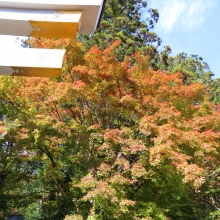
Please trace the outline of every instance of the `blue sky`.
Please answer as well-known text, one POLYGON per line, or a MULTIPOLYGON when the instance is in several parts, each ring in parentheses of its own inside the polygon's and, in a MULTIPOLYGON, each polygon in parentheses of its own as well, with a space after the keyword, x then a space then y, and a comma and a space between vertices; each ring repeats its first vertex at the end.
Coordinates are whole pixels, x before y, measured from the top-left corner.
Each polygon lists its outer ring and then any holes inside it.
MULTIPOLYGON (((156 8, 160 14, 160 19, 154 31, 161 37, 163 41, 162 45, 169 45, 172 49, 172 56, 182 52, 189 54, 197 54, 202 57, 203 57, 204 61, 208 63, 211 70, 215 74, 215 78, 220 78, 220 0, 147 0, 148 4, 148 8, 156 8)), ((0 36, 0 49, 3 50, 9 48, 16 48, 20 46, 19 41, 16 42, 16 37, 10 37, 0 36)))
POLYGON ((215 78, 220 78, 220 0, 148 0, 148 8, 154 8, 158 10, 160 15, 159 21, 154 31, 161 37, 163 41, 162 45, 167 45, 171 46, 172 50, 172 55, 175 55, 181 52, 184 52, 188 54, 197 54, 202 57, 205 62, 207 62, 211 70, 215 74, 215 78))

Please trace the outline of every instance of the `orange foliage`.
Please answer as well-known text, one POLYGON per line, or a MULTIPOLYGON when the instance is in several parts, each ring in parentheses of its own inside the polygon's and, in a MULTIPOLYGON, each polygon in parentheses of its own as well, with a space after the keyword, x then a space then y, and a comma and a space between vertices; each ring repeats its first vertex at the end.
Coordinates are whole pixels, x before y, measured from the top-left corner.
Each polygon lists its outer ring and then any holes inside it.
MULTIPOLYGON (((178 73, 169 75, 165 72, 153 71, 149 65, 148 58, 136 53, 132 59, 136 60, 133 65, 129 57, 123 62, 118 62, 113 53, 121 42, 116 42, 110 47, 103 51, 95 46, 83 56, 82 46, 78 42, 62 40, 42 40, 38 39, 33 42, 33 46, 52 48, 68 48, 61 79, 33 78, 22 78, 12 95, 8 95, 10 101, 20 103, 21 96, 25 105, 23 109, 27 117, 26 122, 22 122, 22 126, 27 126, 31 133, 32 129, 30 125, 34 124, 45 130, 53 128, 56 134, 51 133, 45 136, 44 144, 48 148, 47 153, 52 151, 56 153, 55 159, 61 157, 63 151, 61 146, 65 146, 68 140, 74 140, 75 145, 82 151, 83 161, 88 161, 88 175, 81 179, 80 183, 74 186, 86 189, 88 193, 81 200, 90 200, 101 195, 115 203, 133 206, 135 201, 126 200, 122 195, 117 195, 116 184, 122 185, 121 190, 126 190, 126 185, 132 185, 134 189, 139 189, 139 185, 145 180, 155 178, 157 174, 155 170, 162 170, 165 165, 171 169, 175 169, 177 175, 181 176, 184 183, 188 183, 197 190, 205 182, 205 175, 211 172, 218 166, 220 131, 220 116, 207 101, 207 94, 202 85, 198 83, 187 85, 182 84, 182 75, 178 73), (100 162, 93 164, 93 157, 100 162)), ((38 142, 37 130, 35 128, 35 142, 38 142)))
MULTIPOLYGON (((61 39, 56 41, 44 40, 35 39, 32 46, 52 48, 57 47, 72 48, 71 53, 67 53, 66 61, 72 59, 75 63, 69 72, 64 71, 62 77, 62 81, 51 79, 27 78, 23 79, 20 85, 19 94, 26 98, 31 103, 31 107, 35 107, 40 109, 39 114, 44 114, 52 118, 50 120, 57 120, 65 124, 65 118, 70 118, 87 126, 92 125, 105 129, 104 136, 107 142, 121 145, 123 154, 130 155, 149 150, 149 165, 158 166, 162 163, 164 159, 169 159, 185 177, 183 181, 195 181, 194 187, 199 188, 204 181, 203 177, 204 169, 200 168, 202 159, 206 153, 215 153, 218 146, 219 130, 219 115, 214 112, 198 118, 200 107, 194 109, 194 105, 202 106, 206 96, 207 95, 202 85, 198 83, 186 86, 182 82, 182 77, 180 73, 169 75, 166 72, 154 71, 149 67, 148 58, 143 56, 138 53, 134 54, 135 63, 132 67, 128 57, 122 63, 117 61, 114 56, 114 51, 121 42, 116 42, 111 46, 102 52, 99 48, 95 46, 78 61, 76 54, 82 51, 80 43, 61 39), (127 124, 136 123, 135 129, 149 138, 151 144, 147 145, 144 141, 134 139, 128 135, 129 132, 121 128, 127 124), (121 122, 119 118, 120 114, 125 119, 121 122), (114 129, 115 126, 119 128, 114 129)), ((131 167, 131 172, 137 164, 131 167)))

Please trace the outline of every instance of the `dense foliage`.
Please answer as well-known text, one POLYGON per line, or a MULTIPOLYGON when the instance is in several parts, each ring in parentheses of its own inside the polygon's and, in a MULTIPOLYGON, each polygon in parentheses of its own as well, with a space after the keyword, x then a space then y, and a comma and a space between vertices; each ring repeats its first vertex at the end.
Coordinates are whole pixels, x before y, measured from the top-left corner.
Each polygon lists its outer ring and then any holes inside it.
POLYGON ((108 0, 106 3, 101 22, 95 33, 92 35, 82 35, 78 37, 84 44, 86 49, 90 49, 94 45, 98 45, 102 50, 108 47, 116 40, 120 40, 121 42, 120 46, 116 49, 116 56, 118 60, 122 61, 126 55, 132 55, 137 50, 141 51, 145 54, 151 54, 152 58, 153 59, 157 53, 157 48, 161 43, 161 39, 152 31, 159 19, 159 14, 157 10, 153 9, 147 9, 147 2, 140 0, 108 0))
POLYGON ((204 85, 208 85, 210 82, 213 75, 207 63, 203 61, 203 57, 198 57, 198 55, 191 55, 189 56, 185 53, 181 53, 177 55, 173 57, 174 56, 170 56, 167 60, 167 65, 161 65, 160 68, 165 70, 169 73, 173 73, 180 72, 183 74, 183 80, 184 84, 189 84, 193 82, 200 82, 204 84, 204 85))
MULTIPOLYGON (((185 53, 181 53, 175 56, 172 56, 168 54, 166 61, 167 62, 161 62, 161 61, 157 63, 157 69, 161 69, 165 70, 170 74, 174 73, 179 72, 184 75, 183 76, 183 80, 184 84, 188 84, 197 82, 201 82, 205 87, 206 89, 210 94, 210 99, 213 103, 218 104, 220 103, 219 97, 219 79, 215 79, 211 78, 215 75, 211 71, 207 63, 203 61, 202 57, 200 57, 197 55, 188 55, 185 53)), ((164 57, 162 56, 161 55, 159 60, 160 60, 164 57)), ((165 53, 165 51, 162 52, 165 53)))
POLYGON ((194 82, 199 82, 203 83, 211 94, 210 98, 215 104, 219 103, 219 93, 217 87, 219 87, 218 81, 212 79, 213 74, 210 70, 208 65, 202 58, 197 55, 188 55, 185 53, 181 53, 175 56, 170 56, 171 50, 170 46, 162 47, 162 39, 153 32, 159 19, 159 14, 156 9, 148 8, 147 1, 138 0, 108 0, 106 3, 101 22, 95 33, 92 35, 81 35, 77 38, 85 45, 86 50, 90 49, 94 45, 99 46, 102 50, 108 47, 116 40, 120 40, 122 42, 115 52, 116 57, 119 61, 123 61, 126 55, 131 56, 137 51, 139 51, 144 55, 148 55, 151 67, 155 70, 161 69, 165 70, 169 73, 175 73, 179 71, 183 74, 183 82, 187 84, 194 82))
POLYGON ((4 219, 9 214, 23 214, 26 220, 54 219, 79 220, 86 219, 93 220, 125 220, 129 219, 162 220, 168 219, 195 220, 199 219, 214 220, 219 219, 220 199, 219 183, 220 177, 220 107, 209 102, 210 99, 217 103, 219 102, 219 81, 211 79, 212 73, 199 56, 182 53, 174 57, 169 54, 172 49, 168 46, 159 53, 157 48, 162 42, 152 31, 160 16, 156 10, 149 8, 146 20, 142 20, 147 7, 146 1, 122 0, 108 0, 100 26, 93 36, 78 36, 83 45, 77 41, 36 39, 29 43, 25 42, 25 46, 45 48, 65 48, 67 52, 61 77, 57 79, 41 78, 0 77, 0 143, 0 219, 4 219))
POLYGON ((58 79, 38 78, 0 77, 1 121, 0 178, 1 212, 2 218, 11 212, 24 214, 26 220, 39 219, 82 219, 155 219, 217 219, 219 215, 217 211, 220 207, 219 200, 219 166, 220 160, 219 147, 220 117, 218 109, 208 102, 209 96, 201 83, 184 85, 181 73, 170 74, 162 71, 154 71, 150 66, 149 57, 141 55, 138 51, 133 57, 126 57, 122 63, 115 58, 115 53, 121 42, 117 42, 103 51, 94 45, 85 55, 83 46, 78 42, 62 40, 36 40, 32 43, 34 47, 54 48, 64 46, 67 50, 62 76, 58 79))

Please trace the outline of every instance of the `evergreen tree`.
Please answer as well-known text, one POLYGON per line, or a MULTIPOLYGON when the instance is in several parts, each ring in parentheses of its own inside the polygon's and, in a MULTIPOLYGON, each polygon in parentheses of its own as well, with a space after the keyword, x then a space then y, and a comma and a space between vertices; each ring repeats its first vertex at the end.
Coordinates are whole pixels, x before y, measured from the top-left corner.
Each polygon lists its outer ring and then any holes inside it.
POLYGON ((220 80, 219 78, 217 79, 213 79, 210 84, 209 86, 209 90, 211 97, 211 101, 215 103, 216 104, 220 104, 220 80))
POLYGON ((163 62, 160 63, 163 64, 159 66, 159 68, 165 70, 169 73, 173 73, 180 72, 183 74, 183 81, 186 85, 187 84, 194 82, 200 82, 206 85, 211 83, 210 82, 211 78, 213 75, 207 63, 203 61, 203 58, 193 54, 189 55, 183 52, 175 56, 169 56, 169 57, 165 66, 163 62))
POLYGON ((216 104, 219 104, 220 100, 219 96, 219 92, 220 88, 219 79, 211 79, 214 75, 212 71, 210 70, 209 66, 205 61, 204 63, 203 58, 193 54, 189 55, 183 52, 178 54, 175 56, 171 56, 164 51, 166 51, 165 49, 159 57, 158 62, 154 65, 157 65, 156 68, 167 71, 170 74, 174 73, 179 72, 183 75, 183 83, 189 85, 187 84, 198 82, 202 83, 210 94, 210 100, 216 104), (163 61, 163 54, 167 57, 166 62, 163 61))
POLYGON ((96 45, 103 49, 107 48, 109 46, 116 40, 120 40, 121 44, 116 52, 118 61, 122 61, 126 55, 130 56, 137 50, 141 51, 154 57, 157 52, 157 47, 161 44, 161 40, 152 30, 155 26, 159 18, 159 14, 157 10, 153 9, 147 9, 147 2, 140 0, 108 0, 106 3, 101 22, 95 33, 92 35, 80 35, 79 38, 83 43, 88 51, 92 45, 96 45))

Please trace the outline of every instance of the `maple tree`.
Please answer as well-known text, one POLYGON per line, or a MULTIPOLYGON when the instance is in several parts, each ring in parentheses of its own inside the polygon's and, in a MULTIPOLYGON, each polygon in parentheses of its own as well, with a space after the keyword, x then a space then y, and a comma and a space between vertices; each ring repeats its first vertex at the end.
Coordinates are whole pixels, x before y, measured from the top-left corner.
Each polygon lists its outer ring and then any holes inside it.
POLYGON ((170 46, 162 47, 162 39, 153 32, 159 20, 159 14, 156 9, 148 8, 147 1, 126 0, 115 1, 117 0, 108 0, 105 5, 102 18, 99 26, 94 34, 90 35, 79 35, 78 38, 84 45, 87 50, 96 45, 103 50, 112 44, 116 40, 121 40, 121 44, 117 47, 115 55, 119 61, 123 61, 126 55, 131 56, 137 51, 141 51, 142 54, 149 56, 150 65, 156 70, 160 69, 165 70, 170 73, 175 73, 179 71, 184 75, 183 79, 184 83, 201 82, 207 86, 207 88, 211 94, 211 100, 217 103, 218 97, 215 91, 216 85, 216 81, 212 79, 213 74, 210 70, 207 63, 206 63, 197 55, 188 55, 185 53, 181 53, 175 56, 170 56, 171 50, 170 46))
POLYGON ((218 189, 219 148, 220 116, 214 105, 209 103, 209 96, 202 84, 198 83, 188 85, 184 84, 180 73, 168 74, 164 71, 154 71, 150 66, 149 56, 142 55, 137 51, 134 56, 127 56, 122 63, 116 59, 117 48, 121 45, 119 40, 103 51, 94 45, 86 54, 82 45, 78 41, 36 39, 31 43, 34 47, 57 48, 65 47, 67 52, 61 77, 57 79, 37 78, 1 77, 0 83, 1 125, 0 190, 2 209, 6 214, 13 211, 22 213, 28 219, 48 219, 105 219, 204 219, 218 208, 219 204, 213 194, 205 195, 208 189, 218 189))

